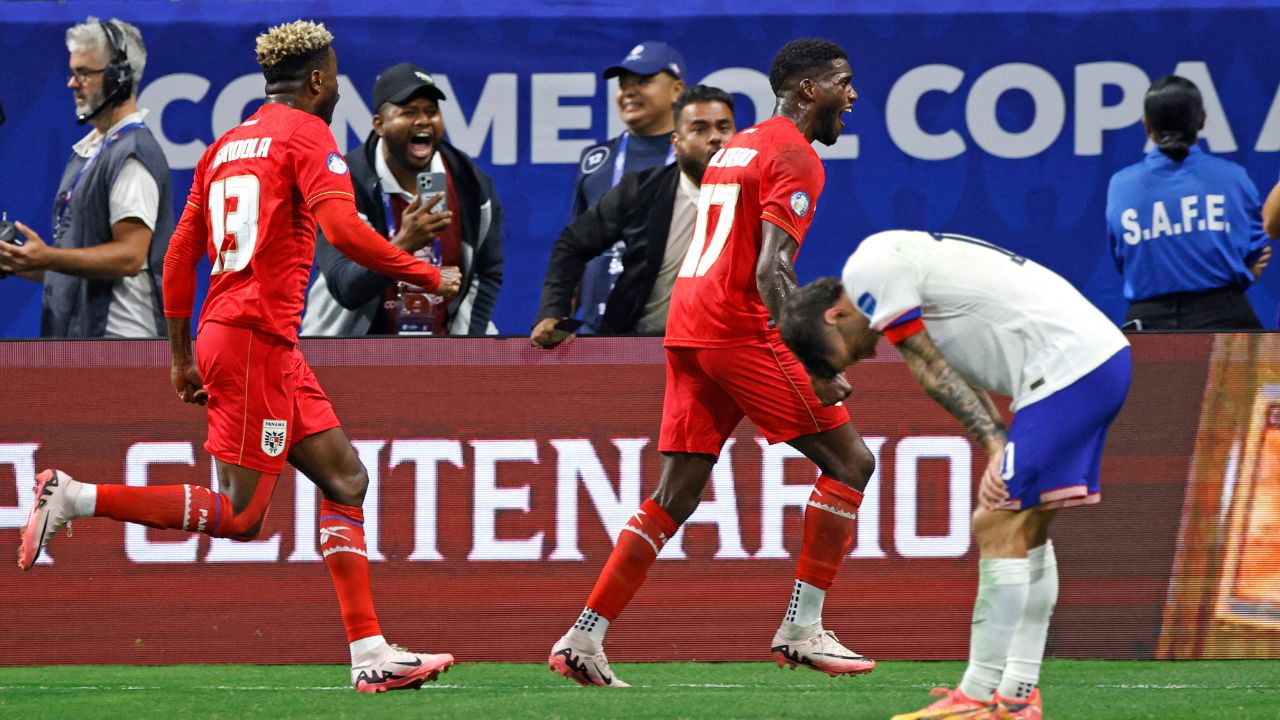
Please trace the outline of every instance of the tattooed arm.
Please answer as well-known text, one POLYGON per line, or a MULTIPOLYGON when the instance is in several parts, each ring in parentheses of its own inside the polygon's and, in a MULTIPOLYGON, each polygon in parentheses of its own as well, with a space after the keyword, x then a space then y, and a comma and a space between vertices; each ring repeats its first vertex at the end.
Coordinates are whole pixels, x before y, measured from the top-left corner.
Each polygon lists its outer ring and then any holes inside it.
POLYGON ((1007 438, 1007 430, 1001 417, 989 395, 984 391, 973 388, 954 369, 938 349, 925 330, 905 339, 897 346, 911 373, 930 396, 961 422, 992 457, 1002 452, 1007 438))

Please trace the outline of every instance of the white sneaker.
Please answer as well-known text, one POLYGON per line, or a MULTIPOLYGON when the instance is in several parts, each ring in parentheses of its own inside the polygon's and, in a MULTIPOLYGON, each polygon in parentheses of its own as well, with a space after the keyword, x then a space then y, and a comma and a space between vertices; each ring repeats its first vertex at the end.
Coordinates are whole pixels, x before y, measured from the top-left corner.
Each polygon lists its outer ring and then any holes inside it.
POLYGON ((553 647, 548 662, 549 669, 584 686, 629 687, 631 686, 615 676, 610 669, 609 664, 602 647, 590 639, 587 634, 575 628, 569 630, 553 647))
POLYGON ((353 686, 359 693, 376 693, 404 689, 419 689, 424 682, 436 680, 441 672, 445 672, 456 661, 451 654, 415 654, 393 644, 388 644, 371 652, 363 659, 352 666, 351 673, 353 686))
POLYGON ((68 537, 71 535, 71 521, 73 505, 68 493, 69 486, 75 482, 70 476, 57 470, 50 469, 40 472, 36 478, 34 503, 22 532, 17 564, 24 571, 31 569, 38 558, 43 548, 62 527, 66 525, 68 537))
POLYGON ((826 673, 833 677, 844 674, 855 675, 871 672, 875 666, 874 661, 844 647, 833 632, 822 628, 821 622, 808 626, 799 626, 785 621, 774 636, 771 650, 779 667, 789 666, 793 669, 800 665, 826 673))

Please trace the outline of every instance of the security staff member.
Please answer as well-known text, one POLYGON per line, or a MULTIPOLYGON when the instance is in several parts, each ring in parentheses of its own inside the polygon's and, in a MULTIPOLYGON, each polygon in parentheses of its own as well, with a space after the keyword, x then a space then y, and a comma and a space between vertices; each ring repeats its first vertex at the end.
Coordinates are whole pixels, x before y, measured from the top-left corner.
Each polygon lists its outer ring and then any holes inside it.
POLYGON ((1110 181, 1106 212, 1110 246, 1115 261, 1124 278, 1124 293, 1130 304, 1125 327, 1140 330, 1196 329, 1221 330, 1262 328, 1244 293, 1265 268, 1271 252, 1262 230, 1259 193, 1242 166, 1202 152, 1196 143, 1206 119, 1201 96, 1195 85, 1183 77, 1165 76, 1154 82, 1145 95, 1143 125, 1156 148, 1138 163, 1117 172, 1110 181))
MULTIPOLYGON (((674 164, 675 158, 670 140, 673 129, 673 106, 684 90, 685 63, 680 53, 665 43, 646 40, 633 48, 621 62, 603 70, 604 79, 618 77, 619 87, 615 98, 621 119, 628 127, 622 134, 604 143, 587 148, 582 154, 574 187, 572 218, 576 219, 612 188, 618 185, 624 174, 674 164)), ((581 283, 580 304, 585 332, 600 333, 607 299, 623 270, 623 246, 618 242, 602 255, 588 263, 581 283)))

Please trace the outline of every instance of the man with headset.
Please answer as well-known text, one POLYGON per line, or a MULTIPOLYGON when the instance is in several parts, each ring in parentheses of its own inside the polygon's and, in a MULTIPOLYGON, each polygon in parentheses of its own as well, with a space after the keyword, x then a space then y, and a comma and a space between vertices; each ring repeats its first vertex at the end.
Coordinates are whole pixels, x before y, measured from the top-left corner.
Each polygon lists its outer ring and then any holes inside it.
POLYGON ((78 124, 91 124, 94 129, 74 145, 54 202, 52 242, 47 244, 27 224, 16 223, 21 244, 0 243, 0 270, 44 283, 41 335, 47 337, 154 337, 166 335, 160 288, 163 259, 175 224, 170 172, 162 151, 137 109, 136 92, 147 57, 138 28, 115 18, 107 22, 91 17, 65 32, 70 58, 66 85, 72 90, 78 124))

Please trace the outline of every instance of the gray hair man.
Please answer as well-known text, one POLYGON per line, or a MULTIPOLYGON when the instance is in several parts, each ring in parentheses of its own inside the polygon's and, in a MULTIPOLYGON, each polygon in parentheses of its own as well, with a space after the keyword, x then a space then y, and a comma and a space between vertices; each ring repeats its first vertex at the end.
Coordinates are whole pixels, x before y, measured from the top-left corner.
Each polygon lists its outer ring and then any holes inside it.
POLYGON ((47 337, 154 337, 166 334, 160 294, 162 261, 175 225, 170 170, 160 147, 143 121, 144 115, 137 107, 136 94, 146 62, 146 51, 138 28, 117 18, 105 22, 93 17, 66 30, 69 65, 67 84, 73 95, 77 122, 94 128, 74 145, 56 194, 51 243, 47 243, 25 223, 16 223, 23 244, 0 243, 0 270, 44 283, 41 335, 47 337))

